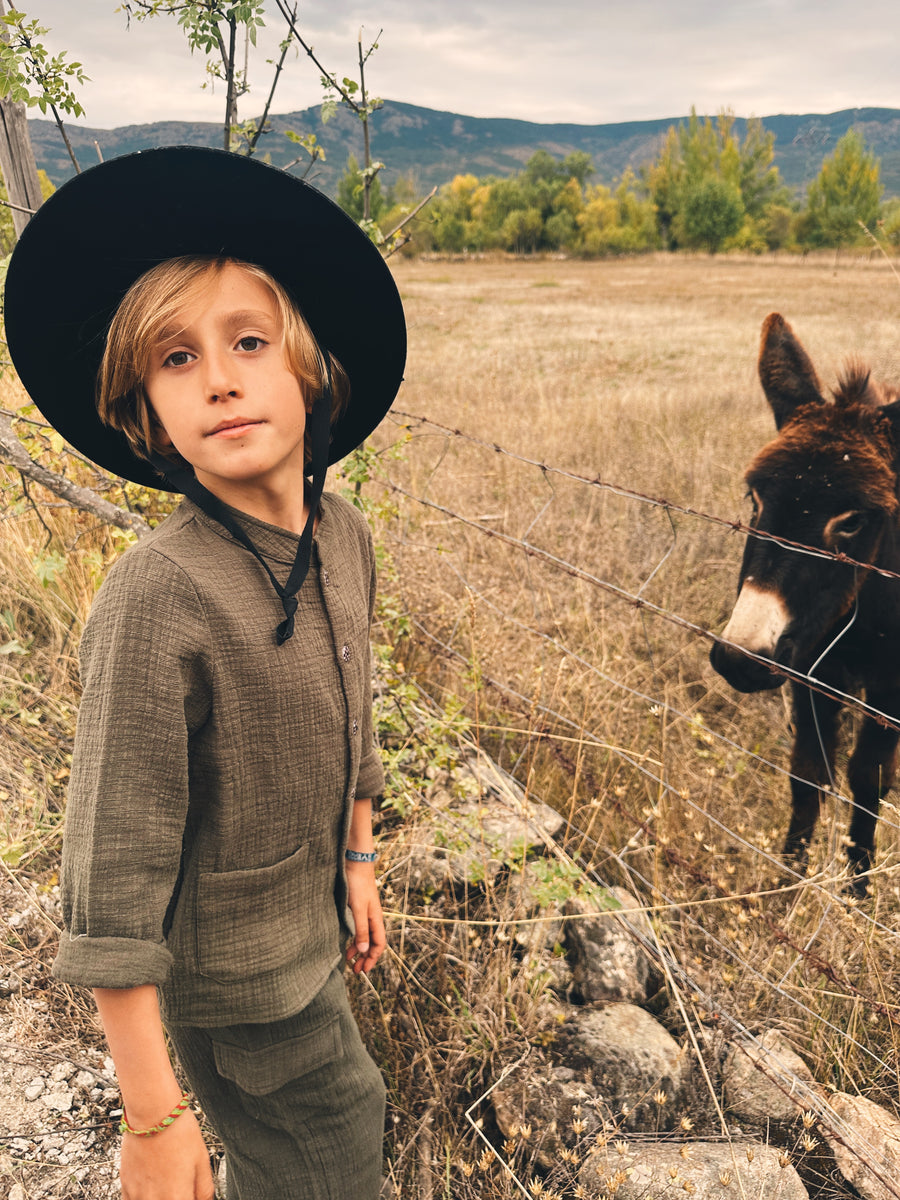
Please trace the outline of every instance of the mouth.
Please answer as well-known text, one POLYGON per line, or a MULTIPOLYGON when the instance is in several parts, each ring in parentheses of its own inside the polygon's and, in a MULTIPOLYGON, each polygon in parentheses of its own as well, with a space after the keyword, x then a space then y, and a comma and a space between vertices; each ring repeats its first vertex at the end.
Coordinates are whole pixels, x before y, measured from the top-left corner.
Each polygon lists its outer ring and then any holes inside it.
POLYGON ((239 416, 222 421, 204 436, 208 437, 235 438, 243 435, 253 428, 263 424, 263 421, 250 419, 239 416))

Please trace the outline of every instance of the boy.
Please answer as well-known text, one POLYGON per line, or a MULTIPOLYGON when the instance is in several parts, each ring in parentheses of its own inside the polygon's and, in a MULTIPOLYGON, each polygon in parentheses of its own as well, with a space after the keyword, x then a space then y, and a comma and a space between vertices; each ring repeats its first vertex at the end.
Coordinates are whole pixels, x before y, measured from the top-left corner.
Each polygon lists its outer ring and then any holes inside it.
POLYGON ((368 643, 375 575, 371 539, 357 511, 321 491, 326 467, 365 438, 387 410, 399 384, 406 352, 402 310, 387 267, 358 228, 316 191, 254 161, 214 151, 173 148, 111 161, 71 181, 40 210, 19 242, 6 281, 7 338, 19 375, 43 413, 79 450, 130 480, 186 493, 180 509, 116 563, 97 596, 81 648, 83 685, 64 847, 62 886, 66 930, 54 970, 59 978, 93 987, 124 1097, 122 1183, 125 1200, 177 1200, 212 1196, 210 1160, 168 1060, 163 1022, 189 1081, 227 1149, 229 1197, 245 1200, 375 1200, 380 1178, 384 1086, 358 1035, 338 969, 348 904, 356 931, 346 957, 356 971, 370 971, 386 943, 374 875, 370 803, 384 783, 372 733, 368 643), (357 296, 373 315, 349 323, 345 312, 357 296))

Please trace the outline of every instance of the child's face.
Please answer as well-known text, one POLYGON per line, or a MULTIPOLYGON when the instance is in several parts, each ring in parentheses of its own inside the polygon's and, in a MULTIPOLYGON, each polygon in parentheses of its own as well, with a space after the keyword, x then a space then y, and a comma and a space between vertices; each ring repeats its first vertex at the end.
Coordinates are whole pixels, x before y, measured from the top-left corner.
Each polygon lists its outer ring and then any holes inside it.
POLYGON ((174 447, 193 468, 199 481, 221 499, 240 507, 241 499, 260 492, 278 495, 302 494, 306 413, 300 384, 285 364, 281 323, 274 297, 263 283, 234 264, 228 264, 184 304, 171 332, 165 331, 152 353, 144 385, 153 409, 164 430, 163 443, 174 447))

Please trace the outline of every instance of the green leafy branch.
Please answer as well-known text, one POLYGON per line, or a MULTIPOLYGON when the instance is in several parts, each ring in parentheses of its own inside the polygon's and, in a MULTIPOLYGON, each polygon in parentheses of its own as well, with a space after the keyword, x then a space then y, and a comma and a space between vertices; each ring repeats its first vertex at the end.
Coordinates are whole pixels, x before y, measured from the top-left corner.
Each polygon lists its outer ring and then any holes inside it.
POLYGON ((88 80, 81 63, 67 61, 65 51, 53 56, 41 41, 50 30, 34 20, 29 20, 23 11, 12 9, 7 13, 0 13, 0 98, 38 108, 45 114, 50 111, 59 129, 76 171, 81 170, 64 127, 60 111, 78 119, 85 112, 72 86, 72 81, 80 85, 88 80))
POLYGON ((234 137, 243 133, 251 154, 265 126, 268 108, 291 38, 282 43, 282 56, 277 68, 264 119, 251 130, 241 131, 237 121, 237 102, 250 89, 246 73, 237 66, 237 41, 239 28, 243 28, 246 37, 254 47, 257 42, 257 30, 265 25, 261 0, 183 0, 124 0, 117 11, 124 12, 129 20, 143 21, 159 15, 175 15, 187 39, 192 53, 197 50, 207 56, 206 71, 212 82, 217 80, 225 83, 226 95, 224 130, 224 147, 231 151, 234 137))

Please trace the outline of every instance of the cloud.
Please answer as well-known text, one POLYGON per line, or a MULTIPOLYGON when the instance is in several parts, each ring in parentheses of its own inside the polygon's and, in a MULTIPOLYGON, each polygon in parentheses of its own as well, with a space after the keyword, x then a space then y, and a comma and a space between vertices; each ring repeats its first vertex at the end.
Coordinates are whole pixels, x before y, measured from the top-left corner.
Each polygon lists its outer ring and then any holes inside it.
MULTIPOLYGON (((356 74, 357 38, 361 25, 365 40, 384 32, 366 70, 373 93, 384 97, 472 115, 596 123, 683 115, 693 103, 702 112, 731 106, 741 115, 784 112, 827 112, 846 107, 897 104, 893 41, 894 7, 883 0, 747 0, 739 5, 713 0, 633 0, 628 4, 601 4, 593 0, 428 0, 427 5, 401 0, 309 0, 301 6, 301 25, 326 65, 343 75, 356 74)), ((113 12, 116 0, 39 0, 41 23, 51 26, 50 48, 81 60, 92 80, 82 94, 89 124, 104 126, 167 119, 220 120, 224 104, 221 90, 204 89, 203 56, 191 56, 174 17, 161 17, 127 27, 123 14, 113 12)), ((322 99, 317 69, 303 55, 291 59, 279 88, 276 111, 306 108, 322 99)), ((270 24, 250 65, 254 91, 241 108, 246 115, 261 109, 280 20, 272 0, 267 1, 270 24)))

